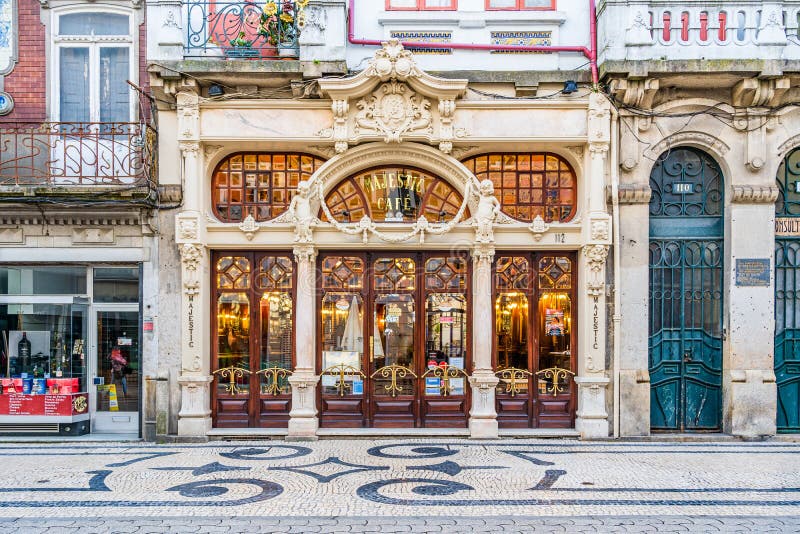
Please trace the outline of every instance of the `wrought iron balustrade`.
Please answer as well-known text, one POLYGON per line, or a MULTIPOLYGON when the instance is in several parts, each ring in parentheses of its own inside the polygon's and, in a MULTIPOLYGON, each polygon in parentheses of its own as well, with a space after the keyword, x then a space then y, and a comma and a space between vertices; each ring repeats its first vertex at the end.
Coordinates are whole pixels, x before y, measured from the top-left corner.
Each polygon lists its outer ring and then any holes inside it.
POLYGON ((36 123, 9 122, 0 124, 0 186, 45 187, 76 186, 146 186, 150 182, 155 182, 157 135, 155 128, 143 123, 52 122, 36 123))
POLYGON ((298 23, 298 18, 301 23, 305 16, 298 2, 276 0, 273 5, 286 12, 287 16, 286 20, 279 20, 281 12, 273 13, 267 6, 272 2, 245 2, 210 0, 191 0, 185 4, 186 36, 185 57, 225 57, 231 59, 271 59, 281 57, 298 58, 298 38, 300 30, 298 23), (274 15, 278 19, 270 26, 266 19, 274 15))

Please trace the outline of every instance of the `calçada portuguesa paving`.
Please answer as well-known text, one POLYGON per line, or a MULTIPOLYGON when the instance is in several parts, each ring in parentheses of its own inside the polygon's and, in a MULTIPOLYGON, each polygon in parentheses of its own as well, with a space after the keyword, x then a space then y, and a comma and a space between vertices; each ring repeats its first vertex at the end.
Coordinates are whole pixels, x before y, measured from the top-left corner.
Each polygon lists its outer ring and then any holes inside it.
POLYGON ((755 443, 729 442, 680 443, 586 442, 562 440, 516 440, 398 439, 378 440, 322 440, 317 442, 241 441, 200 444, 88 443, 7 443, 0 446, 4 475, 0 480, 0 532, 34 532, 49 528, 54 532, 261 532, 412 531, 416 532, 547 531, 562 532, 653 531, 800 532, 800 444, 779 441, 755 443))

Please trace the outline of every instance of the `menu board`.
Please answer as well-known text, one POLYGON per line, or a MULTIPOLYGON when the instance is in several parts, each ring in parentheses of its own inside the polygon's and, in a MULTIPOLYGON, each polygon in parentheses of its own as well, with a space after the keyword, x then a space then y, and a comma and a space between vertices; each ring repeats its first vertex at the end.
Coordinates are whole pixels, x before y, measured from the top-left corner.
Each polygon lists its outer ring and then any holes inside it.
POLYGON ((66 416, 79 415, 87 412, 88 406, 88 401, 86 393, 72 394, 40 395, 29 395, 12 393, 0 395, 0 415, 9 415, 66 416))

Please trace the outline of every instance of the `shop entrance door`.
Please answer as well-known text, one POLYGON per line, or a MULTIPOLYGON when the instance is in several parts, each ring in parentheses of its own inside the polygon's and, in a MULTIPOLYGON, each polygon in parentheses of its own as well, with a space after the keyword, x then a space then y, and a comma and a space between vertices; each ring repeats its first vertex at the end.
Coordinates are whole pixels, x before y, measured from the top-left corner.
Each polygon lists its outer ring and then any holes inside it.
POLYGON ((320 258, 321 289, 320 320, 321 426, 356 427, 466 427, 469 392, 467 385, 468 353, 468 262, 466 257, 448 253, 404 254, 370 253, 346 255, 325 255, 320 258))
POLYGON ((656 161, 651 172, 649 290, 649 367, 651 386, 651 428, 655 431, 718 431, 721 427, 722 399, 723 256, 723 177, 718 165, 706 154, 696 149, 684 147, 672 149, 656 161))
POLYGON ((778 171, 777 181, 780 193, 776 206, 775 283, 775 328, 774 365, 777 384, 777 431, 783 433, 800 433, 800 170, 800 148, 794 150, 786 157, 778 171))
POLYGON ((494 365, 499 381, 496 392, 496 403, 499 426, 507 428, 572 428, 574 424, 576 394, 573 379, 576 369, 575 324, 573 310, 577 272, 574 253, 543 252, 514 255, 499 255, 495 261, 494 292, 494 365))
POLYGON ((92 335, 94 354, 90 361, 89 375, 90 379, 92 432, 139 434, 139 402, 141 391, 140 371, 141 367, 140 325, 138 306, 96 306, 92 323, 92 335))

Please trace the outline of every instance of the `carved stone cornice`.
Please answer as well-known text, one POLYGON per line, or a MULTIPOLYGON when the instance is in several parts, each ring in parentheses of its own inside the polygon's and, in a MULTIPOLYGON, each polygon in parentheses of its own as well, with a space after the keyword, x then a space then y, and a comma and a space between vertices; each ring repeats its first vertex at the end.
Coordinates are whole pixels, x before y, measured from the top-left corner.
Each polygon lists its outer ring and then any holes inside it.
MULTIPOLYGON (((652 191, 649 185, 645 184, 619 184, 618 189, 618 198, 620 204, 647 204, 650 202, 652 191)), ((607 189, 607 198, 609 202, 612 201, 612 190, 610 186, 607 189)))
POLYGON ((634 80, 619 78, 611 81, 610 90, 616 100, 626 105, 646 109, 652 108, 653 101, 659 89, 659 80, 655 79, 644 79, 634 80))
POLYGON ((439 78, 427 74, 418 67, 412 54, 402 46, 398 39, 390 39, 376 52, 368 67, 358 74, 349 78, 319 80, 318 84, 323 95, 330 97, 332 101, 333 122, 330 128, 323 128, 318 135, 324 138, 332 138, 336 153, 343 153, 349 146, 365 141, 381 140, 387 143, 398 143, 404 140, 424 140, 430 143, 437 143, 441 152, 450 153, 455 135, 453 121, 457 99, 464 94, 469 80, 439 78))
POLYGON ((703 132, 695 131, 686 131, 675 133, 666 137, 651 147, 646 151, 654 157, 659 157, 662 153, 671 148, 683 144, 697 144, 713 150, 719 154, 724 155, 730 150, 729 146, 715 136, 703 132))
POLYGON ((735 185, 733 188, 732 202, 736 203, 759 204, 774 204, 778 197, 779 191, 777 186, 767 185, 735 185))
POLYGON ((735 85, 732 90, 732 104, 736 107, 746 107, 777 106, 782 97, 791 86, 789 76, 775 79, 764 79, 752 78, 742 80, 735 85))

